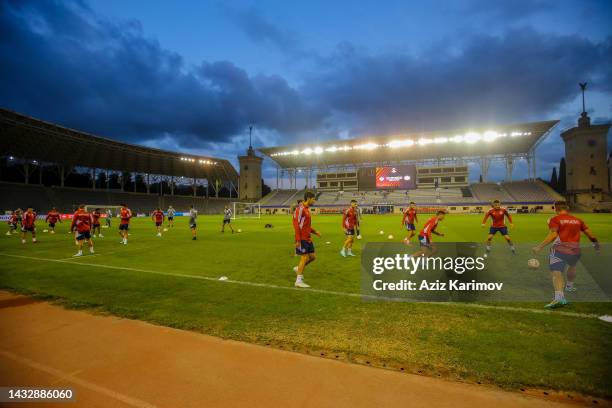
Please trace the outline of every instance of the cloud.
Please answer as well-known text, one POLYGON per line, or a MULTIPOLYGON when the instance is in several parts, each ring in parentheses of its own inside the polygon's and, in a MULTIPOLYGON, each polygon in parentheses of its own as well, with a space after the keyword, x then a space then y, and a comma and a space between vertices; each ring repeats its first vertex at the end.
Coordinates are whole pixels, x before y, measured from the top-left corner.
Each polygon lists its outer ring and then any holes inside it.
POLYGON ((145 36, 139 22, 114 23, 97 16, 84 2, 70 2, 0 1, 0 104, 5 107, 95 133, 130 141, 153 140, 171 135, 184 147, 200 147, 210 142, 227 140, 253 123, 262 128, 281 133, 297 133, 319 126, 324 116, 323 112, 305 102, 297 90, 292 88, 282 77, 274 75, 249 76, 244 70, 227 61, 205 62, 189 69, 180 55, 162 48, 158 42, 145 36))
POLYGON ((464 3, 461 8, 465 16, 477 16, 491 20, 507 22, 514 22, 537 14, 547 12, 559 5, 553 0, 524 0, 502 1, 478 0, 471 0, 464 3))

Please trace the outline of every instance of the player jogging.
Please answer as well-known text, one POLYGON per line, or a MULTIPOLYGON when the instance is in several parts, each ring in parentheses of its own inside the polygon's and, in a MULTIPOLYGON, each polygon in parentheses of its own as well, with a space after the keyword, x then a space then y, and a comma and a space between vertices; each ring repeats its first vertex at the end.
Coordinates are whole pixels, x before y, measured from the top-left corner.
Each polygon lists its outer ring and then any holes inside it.
POLYGON ((225 206, 224 211, 224 216, 223 221, 222 228, 221 232, 224 233, 224 229, 226 224, 229 226, 233 235, 234 231, 232 225, 231 226, 232 210, 227 206, 225 206))
POLYGON ((100 219, 102 215, 100 210, 101 209, 97 208, 91 213, 93 225, 92 226, 92 236, 95 237, 96 235, 96 230, 98 234, 97 236, 100 238, 103 238, 103 235, 101 233, 100 219))
POLYGON ((539 252, 546 246, 551 243, 553 244, 549 256, 549 268, 551 272, 551 276, 554 289, 554 300, 543 307, 549 309, 553 309, 569 304, 564 295, 564 289, 569 292, 575 291, 574 281, 576 276, 576 265, 581 256, 581 252, 580 243, 581 233, 585 234, 593 244, 596 251, 599 251, 600 246, 597 239, 582 220, 570 214, 567 202, 561 201, 554 204, 556 215, 548 220, 549 233, 543 241, 537 246, 532 249, 535 253, 539 252), (564 285, 564 278, 563 274, 567 266, 567 285, 564 285))
POLYGON ((311 238, 311 234, 321 237, 320 233, 314 230, 311 226, 311 220, 310 207, 316 202, 315 193, 308 191, 304 195, 304 199, 296 209, 293 218, 293 225, 295 233, 295 242, 296 254, 300 256, 299 265, 294 267, 296 275, 295 287, 302 288, 311 287, 303 281, 303 275, 306 266, 315 260, 315 249, 311 238))
POLYGON ((129 225, 132 214, 131 210, 124 204, 121 204, 121 208, 119 216, 120 220, 119 233, 122 238, 121 244, 127 245, 128 241, 129 231, 129 225))
POLYGON ((342 227, 344 231, 346 238, 340 253, 342 257, 351 256, 355 256, 352 252, 352 248, 355 234, 356 230, 359 226, 358 211, 358 204, 356 200, 351 200, 349 207, 343 211, 342 216, 342 227))
POLYGON ((408 231, 407 235, 404 241, 407 245, 410 245, 410 241, 412 237, 416 234, 416 229, 415 225, 418 221, 416 207, 416 202, 410 202, 408 208, 407 207, 403 213, 401 224, 408 231))
POLYGON ((152 214, 152 218, 155 223, 157 230, 157 236, 160 237, 162 236, 161 230, 164 219, 165 221, 165 216, 163 212, 160 208, 157 208, 152 214))
POLYGON ((60 214, 54 206, 48 213, 45 219, 45 222, 47 222, 49 227, 50 231, 51 234, 55 234, 55 226, 58 221, 61 223, 61 216, 60 214))
POLYGON ((173 227, 173 223, 175 215, 175 209, 170 205, 167 211, 167 216, 169 227, 173 227))
POLYGON ((420 250, 410 256, 420 256, 422 255, 429 256, 433 255, 436 251, 435 247, 432 244, 432 234, 440 236, 444 236, 444 234, 440 232, 436 231, 439 222, 445 218, 446 212, 445 210, 438 210, 435 216, 431 218, 425 223, 423 227, 420 231, 418 236, 418 240, 420 244, 420 250))
POLYGON ((75 241, 79 251, 73 257, 79 257, 83 255, 82 250, 84 241, 88 242, 90 253, 93 254, 94 252, 93 240, 91 238, 91 230, 94 223, 94 219, 92 215, 86 211, 84 205, 80 205, 76 212, 73 214, 70 230, 73 233, 76 229, 75 241))
POLYGON ((485 215, 482 221, 482 227, 485 227, 487 219, 491 216, 492 223, 487 237, 485 258, 490 254, 492 237, 499 231, 508 244, 513 254, 516 254, 516 250, 508 233, 508 229, 505 223, 505 217, 507 217, 511 227, 513 227, 511 216, 505 208, 501 207, 499 199, 492 202, 492 207, 485 215))
POLYGON ((32 242, 37 244, 36 234, 36 230, 35 223, 37 215, 30 206, 22 216, 22 244, 26 244, 26 232, 30 232, 32 236, 32 242))
POLYGON ((189 213, 189 226, 191 230, 192 234, 192 240, 196 240, 197 238, 197 221, 198 211, 194 208, 193 204, 190 208, 189 213))
POLYGON ((112 210, 111 209, 107 209, 106 212, 106 223, 108 228, 112 227, 111 226, 111 220, 113 216, 112 210))

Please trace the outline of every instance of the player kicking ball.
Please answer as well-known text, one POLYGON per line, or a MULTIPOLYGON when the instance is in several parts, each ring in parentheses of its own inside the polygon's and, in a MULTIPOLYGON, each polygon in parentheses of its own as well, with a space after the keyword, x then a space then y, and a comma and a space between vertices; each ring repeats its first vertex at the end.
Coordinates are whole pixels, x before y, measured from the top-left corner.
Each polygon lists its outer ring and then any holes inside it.
POLYGON ((358 212, 357 208, 358 204, 356 200, 351 200, 349 208, 345 209, 343 212, 342 221, 342 225, 346 238, 340 253, 342 257, 351 256, 351 257, 355 256, 352 252, 352 248, 356 229, 359 228, 358 212))
POLYGON ((593 244, 596 251, 599 251, 600 247, 598 240, 583 221, 569 213, 569 208, 566 202, 563 201, 554 203, 555 211, 557 215, 548 221, 549 233, 543 241, 537 246, 532 249, 536 253, 540 251, 549 244, 553 243, 549 257, 549 268, 551 272, 551 276, 554 289, 554 297, 553 301, 543 307, 550 309, 554 309, 567 305, 568 301, 565 298, 564 290, 570 292, 576 290, 574 283, 576 275, 576 265, 581 256, 581 252, 580 243, 581 233, 585 234, 593 244), (565 285, 563 273, 567 268, 567 284, 565 285))
POLYGON ((165 216, 163 212, 160 208, 157 208, 152 214, 152 219, 155 223, 155 224, 157 231, 157 236, 160 237, 162 236, 162 233, 161 233, 163 221, 165 220, 165 216))
POLYGON ((27 208, 26 212, 22 215, 22 244, 26 244, 26 235, 29 231, 31 234, 33 243, 37 243, 36 234, 36 230, 35 223, 37 215, 32 208, 27 208))
POLYGON ((304 199, 296 209, 293 218, 293 225, 295 233, 295 241, 296 255, 300 256, 299 264, 293 268, 296 273, 296 280, 294 286, 300 288, 309 288, 310 286, 304 282, 303 276, 306 266, 315 261, 315 249, 311 238, 311 234, 321 237, 320 233, 314 230, 311 226, 311 219, 310 208, 316 202, 315 193, 308 191, 304 195, 304 199))
POLYGON ((119 215, 120 221, 119 229, 119 233, 122 238, 123 239, 119 242, 124 245, 127 245, 128 241, 129 231, 129 227, 130 221, 132 217, 132 213, 130 209, 125 204, 121 204, 121 207, 119 215))
POLYGON ((45 222, 47 222, 51 234, 55 234, 55 226, 58 221, 61 223, 61 218, 60 214, 54 206, 48 213, 45 219, 45 222))
POLYGON ((420 245, 420 250, 410 256, 413 256, 411 257, 424 256, 428 257, 431 256, 436 252, 436 248, 432 243, 432 235, 444 236, 444 234, 440 232, 436 231, 436 229, 440 221, 444 220, 446 214, 446 210, 438 210, 435 216, 431 218, 425 223, 418 236, 418 240, 420 245))
POLYGON ((103 236, 101 232, 100 219, 102 215, 100 210, 101 209, 97 208, 91 213, 93 219, 92 236, 94 237, 96 236, 96 232, 97 230, 97 235, 99 238, 103 238, 103 236))
POLYGON ((234 230, 231 224, 232 212, 232 210, 227 206, 225 206, 224 211, 224 216, 223 221, 222 228, 221 232, 224 233, 225 225, 227 224, 231 230, 232 234, 234 233, 234 230))
POLYGON ((505 223, 505 218, 507 217, 511 227, 513 227, 512 218, 506 209, 502 207, 499 200, 494 200, 492 203, 492 208, 486 213, 481 226, 484 228, 489 217, 492 219, 492 224, 489 230, 486 243, 486 251, 484 257, 486 258, 489 254, 491 250, 491 242, 494 236, 499 232, 507 242, 513 254, 516 255, 516 251, 511 238, 508 233, 508 229, 505 223))
POLYGON ((407 235, 404 241, 407 245, 411 245, 410 241, 415 234, 416 229, 415 225, 418 221, 417 217, 416 204, 415 202, 410 202, 408 207, 403 213, 402 221, 401 223, 404 228, 408 231, 407 235))
POLYGON ((84 241, 87 241, 90 253, 94 254, 93 240, 91 238, 91 229, 94 222, 93 216, 85 210, 85 206, 81 204, 73 216, 70 231, 73 232, 76 230, 76 236, 75 238, 78 251, 73 257, 79 257, 83 255, 82 250, 84 241))
POLYGON ((193 204, 190 208, 189 215, 189 226, 191 230, 192 236, 192 240, 197 240, 197 218, 198 212, 194 207, 193 204))

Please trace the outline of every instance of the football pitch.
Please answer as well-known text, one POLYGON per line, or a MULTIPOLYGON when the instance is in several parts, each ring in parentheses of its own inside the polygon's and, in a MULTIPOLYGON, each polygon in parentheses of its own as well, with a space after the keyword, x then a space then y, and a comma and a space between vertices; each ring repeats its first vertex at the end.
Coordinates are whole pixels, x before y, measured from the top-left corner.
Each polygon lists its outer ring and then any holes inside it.
MULTIPOLYGON (((608 373, 612 364, 612 324, 596 319, 599 315, 612 314, 612 303, 573 303, 558 311, 543 311, 543 303, 514 302, 477 304, 451 303, 363 302, 360 295, 360 258, 343 258, 338 254, 344 238, 338 214, 313 216, 313 227, 322 233, 322 238, 314 237, 317 259, 306 271, 305 278, 312 289, 295 289, 293 231, 290 216, 269 216, 258 219, 238 219, 231 224, 242 233, 220 232, 222 216, 199 216, 198 240, 192 241, 186 217, 177 219, 174 227, 157 238, 153 222, 148 218, 133 219, 129 244, 121 246, 115 218, 111 229, 103 229, 104 238, 95 238, 96 254, 72 259, 76 247, 66 221, 59 225, 57 234, 43 233, 44 223, 38 222, 39 243, 22 245, 17 235, 0 237, 0 288, 57 301, 69 307, 81 308, 242 341, 247 341, 367 365, 473 382, 489 383, 512 389, 527 388, 553 389, 605 397, 612 396, 612 379, 608 373)), ((483 242, 488 231, 480 227, 481 215, 450 215, 438 227, 445 237, 433 237, 438 242, 483 242)), ((363 243, 386 240, 389 233, 399 242, 405 233, 400 224, 401 217, 365 215, 362 220, 362 241, 356 241, 355 252, 359 256, 363 243)), ((536 215, 516 215, 512 235, 516 243, 537 243, 546 235, 548 214, 536 215)), ((611 215, 583 213, 582 217, 601 242, 612 242, 611 215)), ((498 235, 494 241, 492 256, 498 251, 507 251, 506 245, 498 235)), ((532 273, 549 274, 545 265, 532 273)), ((543 252, 538 258, 544 264, 546 257, 543 252)), ((420 215, 420 226, 426 219, 427 215, 420 215)))

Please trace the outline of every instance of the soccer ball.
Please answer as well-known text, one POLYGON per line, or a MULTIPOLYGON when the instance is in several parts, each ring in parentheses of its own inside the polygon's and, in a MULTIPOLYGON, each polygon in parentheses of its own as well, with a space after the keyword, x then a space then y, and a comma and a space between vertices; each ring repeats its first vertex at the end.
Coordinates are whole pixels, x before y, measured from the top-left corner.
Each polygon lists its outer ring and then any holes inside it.
POLYGON ((383 235, 384 233, 383 229, 382 231, 381 229, 379 232, 380 235, 383 235))
POLYGON ((168 231, 168 228, 164 228, 163 231, 166 232, 168 231))
POLYGON ((537 259, 533 258, 531 259, 529 259, 527 263, 529 268, 531 269, 535 269, 539 268, 540 264, 540 263, 537 259))
POLYGON ((43 232, 46 233, 48 232, 48 229, 44 229, 43 232))
POLYGON ((357 239, 360 240, 362 239, 362 236, 361 235, 357 235, 357 239))
POLYGON ((238 229, 237 232, 240 233, 243 231, 240 229, 238 229))
POLYGON ((326 241, 326 244, 331 244, 331 242, 330 241, 326 241))
POLYGON ((391 240, 395 239, 394 238, 394 236, 392 235, 388 235, 388 239, 391 240))

